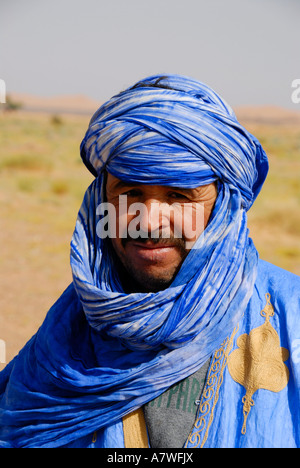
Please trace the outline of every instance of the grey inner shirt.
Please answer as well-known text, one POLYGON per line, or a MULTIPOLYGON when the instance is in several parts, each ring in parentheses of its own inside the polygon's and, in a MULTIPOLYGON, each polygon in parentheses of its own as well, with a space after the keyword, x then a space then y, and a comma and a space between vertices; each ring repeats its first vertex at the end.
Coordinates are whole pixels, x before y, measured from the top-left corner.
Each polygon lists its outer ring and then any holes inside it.
POLYGON ((198 371, 187 378, 174 385, 161 395, 144 406, 144 413, 150 441, 151 448, 182 448, 194 424, 198 408, 199 402, 205 383, 210 360, 208 360, 198 371))

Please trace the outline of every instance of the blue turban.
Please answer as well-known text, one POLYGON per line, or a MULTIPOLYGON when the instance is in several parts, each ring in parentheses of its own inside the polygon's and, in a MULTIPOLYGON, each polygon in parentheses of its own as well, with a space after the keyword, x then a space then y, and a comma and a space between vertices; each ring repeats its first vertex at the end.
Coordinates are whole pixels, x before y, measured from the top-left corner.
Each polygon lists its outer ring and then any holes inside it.
POLYGON ((229 335, 244 312, 251 297, 256 276, 258 257, 257 252, 248 234, 246 214, 260 190, 267 173, 267 158, 258 141, 239 124, 229 106, 214 92, 203 84, 185 77, 150 77, 114 97, 100 108, 93 117, 81 146, 82 159, 96 177, 86 193, 80 210, 71 244, 71 262, 73 282, 49 312, 43 325, 17 358, 9 365, 0 378, 0 446, 44 447, 63 446, 96 430, 101 430, 104 443, 107 433, 113 431, 122 417, 158 396, 172 385, 199 369, 229 335), (186 258, 169 288, 155 293, 125 293, 113 261, 107 240, 96 236, 97 206, 105 199, 104 171, 129 182, 192 188, 218 180, 218 196, 208 225, 186 258))
POLYGON ((176 186, 184 188, 193 188, 210 183, 218 178, 240 190, 245 208, 249 209, 260 190, 268 170, 267 158, 259 142, 239 124, 231 108, 209 87, 197 81, 185 77, 172 75, 167 77, 150 77, 111 99, 96 112, 91 120, 89 128, 81 145, 81 155, 85 163, 94 175, 99 175, 105 169, 116 177, 137 183, 176 186), (155 85, 159 80, 159 86, 167 86, 161 89, 155 85))

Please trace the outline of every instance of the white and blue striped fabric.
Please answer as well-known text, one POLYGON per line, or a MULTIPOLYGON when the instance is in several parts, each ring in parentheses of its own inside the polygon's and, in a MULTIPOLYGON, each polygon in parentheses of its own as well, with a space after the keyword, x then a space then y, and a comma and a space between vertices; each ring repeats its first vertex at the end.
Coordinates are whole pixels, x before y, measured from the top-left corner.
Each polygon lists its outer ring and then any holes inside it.
POLYGON ((91 120, 89 128, 81 145, 81 154, 84 162, 94 174, 98 175, 105 169, 117 177, 139 183, 167 185, 186 187, 194 187, 209 183, 217 178, 239 189, 246 209, 250 207, 259 192, 268 171, 267 158, 259 142, 239 124, 231 108, 212 89, 200 82, 182 76, 172 75, 165 78, 156 76, 145 79, 135 86, 111 99, 96 112, 91 120), (166 88, 156 88, 157 82, 166 88))
POLYGON ((256 276, 258 258, 256 250, 248 235, 246 212, 259 192, 268 171, 267 158, 258 141, 238 123, 232 110, 217 94, 204 84, 183 76, 150 77, 114 97, 100 108, 93 117, 81 146, 82 159, 96 177, 86 193, 80 210, 71 244, 71 265, 74 282, 52 309, 38 333, 24 350, 21 358, 12 364, 0 380, 0 394, 7 386, 12 393, 8 397, 4 391, 0 409, 0 441, 9 446, 62 446, 101 428, 105 447, 105 434, 112 434, 122 417, 156 397, 172 385, 200 368, 230 333, 245 310, 251 296, 256 276), (170 287, 157 293, 125 293, 115 268, 107 240, 96 235, 97 207, 104 199, 104 170, 119 178, 131 182, 192 188, 217 180, 218 196, 209 224, 197 242, 197 248, 191 250, 170 287), (23 362, 33 362, 26 372, 22 371, 23 385, 6 383, 16 381, 23 362), (14 403, 21 394, 25 403, 14 403))
POLYGON ((206 343, 213 336, 218 336, 217 329, 223 330, 221 336, 225 335, 249 299, 255 275, 256 254, 247 233, 246 211, 251 205, 259 190, 267 172, 267 159, 259 143, 238 124, 233 112, 225 102, 208 87, 196 81, 179 76, 170 76, 166 78, 155 76, 147 79, 113 98, 95 113, 81 146, 81 154, 85 163, 98 177, 87 192, 79 216, 72 243, 71 262, 75 286, 83 305, 87 318, 93 327, 125 341, 127 345, 144 349, 163 345, 173 349, 192 341, 198 336, 207 352, 211 352, 206 343), (188 256, 170 288, 155 294, 124 294, 105 243, 95 235, 95 209, 103 199, 103 185, 102 180, 104 169, 124 181, 192 188, 218 180, 219 194, 211 221, 195 247, 188 256), (234 305, 236 300, 239 306, 237 311, 234 305), (208 337, 205 341, 202 329, 208 337), (157 84, 167 88, 157 88, 157 84))

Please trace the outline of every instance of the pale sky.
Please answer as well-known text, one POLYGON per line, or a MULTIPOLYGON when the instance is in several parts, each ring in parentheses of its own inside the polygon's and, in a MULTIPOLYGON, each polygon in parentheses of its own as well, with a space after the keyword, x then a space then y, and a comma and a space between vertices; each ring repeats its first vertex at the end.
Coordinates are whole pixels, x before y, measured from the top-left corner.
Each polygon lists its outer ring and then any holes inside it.
POLYGON ((61 94, 82 94, 103 101, 142 78, 157 73, 177 73, 190 76, 208 84, 223 96, 232 106, 255 105, 276 105, 300 111, 300 104, 293 104, 291 82, 300 76, 300 0, 293 0, 0 0, 0 78, 5 80, 8 92, 18 92, 49 96, 61 94))

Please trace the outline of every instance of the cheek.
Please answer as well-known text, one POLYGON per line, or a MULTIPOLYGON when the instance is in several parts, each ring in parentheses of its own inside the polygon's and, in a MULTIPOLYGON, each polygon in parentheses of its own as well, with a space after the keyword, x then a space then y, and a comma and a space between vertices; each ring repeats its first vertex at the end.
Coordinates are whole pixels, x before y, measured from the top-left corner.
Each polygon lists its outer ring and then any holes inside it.
POLYGON ((121 261, 123 262, 125 257, 125 251, 120 238, 111 238, 110 240, 113 248, 115 252, 121 261))
POLYGON ((212 204, 208 206, 205 206, 204 211, 204 229, 205 229, 209 221, 211 214, 213 210, 214 204, 212 204))
POLYGON ((180 206, 174 211, 173 222, 175 235, 179 238, 179 233, 187 241, 195 241, 204 230, 205 226, 205 211, 204 207, 202 203, 192 203, 180 206))
POLYGON ((113 244, 120 244, 119 239, 125 238, 127 235, 127 231, 128 223, 130 222, 130 218, 127 211, 128 209, 126 201, 124 203, 121 196, 120 198, 120 202, 109 202, 111 206, 111 210, 109 210, 109 224, 113 227, 112 231, 114 234, 113 238, 111 238, 113 244))
POLYGON ((123 197, 120 197, 120 202, 114 205, 115 209, 115 213, 116 219, 115 221, 116 225, 116 233, 118 238, 120 237, 122 238, 126 236, 128 223, 129 222, 128 215, 128 211, 127 202, 123 200, 123 197))

